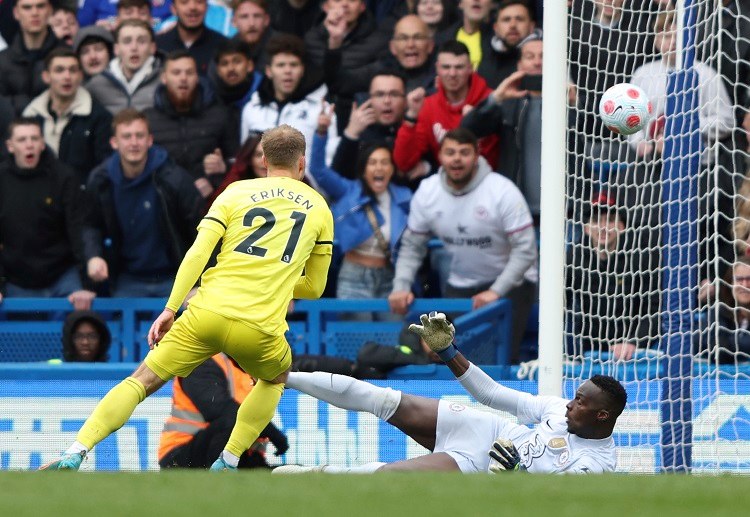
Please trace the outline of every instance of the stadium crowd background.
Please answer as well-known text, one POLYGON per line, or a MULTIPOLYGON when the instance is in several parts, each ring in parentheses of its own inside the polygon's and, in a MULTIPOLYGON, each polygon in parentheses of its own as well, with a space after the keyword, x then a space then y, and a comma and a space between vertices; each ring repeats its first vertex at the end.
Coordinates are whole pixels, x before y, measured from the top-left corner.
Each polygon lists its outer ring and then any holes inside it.
MULTIPOLYGON (((76 310, 88 310, 95 296, 167 297, 179 261, 192 240, 198 220, 229 182, 263 175, 258 134, 280 123, 289 123, 307 135, 309 182, 330 201, 336 218, 337 259, 325 295, 349 298, 388 297, 396 319, 406 312, 409 296, 473 297, 476 308, 503 296, 511 299, 518 314, 512 361, 530 358, 519 347, 531 305, 536 301, 536 238, 528 245, 540 218, 541 87, 532 80, 542 73, 543 2, 472 0, 239 0, 85 1, 1 0, 0 9, 0 134, 5 142, 0 160, 0 279, 3 296, 67 296, 76 310), (458 128, 449 141, 466 146, 478 135, 479 164, 508 179, 483 193, 501 216, 514 185, 525 198, 529 214, 497 218, 503 245, 484 253, 480 243, 438 231, 453 224, 451 209, 431 211, 429 194, 444 188, 436 182, 419 189, 423 180, 454 164, 439 151, 443 136, 458 128), (408 238, 410 269, 399 264, 407 222, 415 221, 449 245, 434 248, 419 268, 425 243, 408 238), (153 142, 124 131, 145 120, 153 142), (504 265, 489 279, 482 259, 504 265), (31 119, 47 146, 35 146, 31 119)), ((582 317, 572 319, 570 353, 607 347, 617 358, 630 359, 638 347, 648 347, 659 333, 658 205, 644 202, 643 183, 659 176, 663 143, 664 80, 674 53, 674 19, 669 1, 569 0, 571 14, 569 216, 577 224, 568 245, 568 309, 582 317), (630 80, 640 84, 653 100, 658 115, 645 131, 626 140, 613 137, 595 115, 599 97, 609 85, 630 80), (613 163, 627 164, 603 176, 600 169, 613 163), (624 291, 649 293, 642 297, 616 296, 624 291)), ((704 153, 702 177, 718 182, 722 195, 707 200, 701 210, 721 212, 719 235, 703 235, 701 304, 721 303, 719 341, 701 340, 703 354, 720 344, 728 362, 750 358, 750 297, 747 253, 750 234, 748 158, 750 51, 750 6, 747 0, 724 0, 723 54, 700 48, 701 129, 707 148, 717 146, 717 153, 704 153), (717 257, 712 245, 719 237, 724 244, 717 257), (724 174, 713 175, 717 159, 724 174)), ((85 332, 70 331, 70 339, 87 340, 85 332)), ((444 189, 458 199, 463 191, 444 189)))

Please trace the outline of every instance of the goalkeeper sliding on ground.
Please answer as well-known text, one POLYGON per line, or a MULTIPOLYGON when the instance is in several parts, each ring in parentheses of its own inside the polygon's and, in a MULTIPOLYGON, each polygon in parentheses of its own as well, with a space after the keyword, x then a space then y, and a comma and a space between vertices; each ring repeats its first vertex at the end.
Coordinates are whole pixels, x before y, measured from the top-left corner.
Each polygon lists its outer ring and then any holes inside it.
POLYGON ((377 471, 460 471, 465 473, 525 470, 534 473, 597 473, 615 471, 616 451, 612 434, 617 418, 625 407, 627 396, 621 384, 611 377, 597 375, 582 384, 571 401, 555 397, 535 396, 507 388, 497 383, 463 356, 453 344, 455 329, 441 312, 421 316, 421 325, 412 325, 409 329, 418 334, 452 371, 467 391, 480 403, 516 415, 521 424, 538 424, 532 428, 514 423, 495 414, 471 409, 459 404, 412 395, 335 374, 290 372, 287 386, 344 409, 368 412, 391 424, 432 452, 423 456, 387 464, 376 462, 354 467, 285 465, 275 469, 274 473, 326 472, 331 473, 369 473, 377 471))

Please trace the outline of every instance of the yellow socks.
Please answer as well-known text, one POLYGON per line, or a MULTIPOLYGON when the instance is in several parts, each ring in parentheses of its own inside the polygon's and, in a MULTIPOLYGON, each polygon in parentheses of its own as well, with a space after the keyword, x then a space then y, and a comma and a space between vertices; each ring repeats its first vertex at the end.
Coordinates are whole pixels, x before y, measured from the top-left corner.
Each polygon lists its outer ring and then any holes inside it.
POLYGON ((248 449, 266 427, 273 417, 284 389, 284 384, 275 384, 260 379, 242 403, 238 411, 236 423, 226 446, 225 450, 237 457, 241 457, 244 452, 248 449))
POLYGON ((130 417, 139 403, 146 399, 146 391, 144 385, 133 377, 128 377, 111 389, 108 393, 99 403, 78 433, 77 441, 86 446, 89 450, 101 441, 124 425, 130 417))

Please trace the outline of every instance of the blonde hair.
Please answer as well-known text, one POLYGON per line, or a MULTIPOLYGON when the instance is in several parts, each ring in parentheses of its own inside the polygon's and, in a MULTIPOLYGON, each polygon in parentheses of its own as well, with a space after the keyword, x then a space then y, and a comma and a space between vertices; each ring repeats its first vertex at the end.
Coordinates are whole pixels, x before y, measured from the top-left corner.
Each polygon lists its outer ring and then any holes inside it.
POLYGON ((296 169, 299 159, 305 155, 306 147, 305 137, 300 131, 286 124, 284 124, 278 127, 265 131, 261 140, 261 145, 269 167, 285 169, 296 169))

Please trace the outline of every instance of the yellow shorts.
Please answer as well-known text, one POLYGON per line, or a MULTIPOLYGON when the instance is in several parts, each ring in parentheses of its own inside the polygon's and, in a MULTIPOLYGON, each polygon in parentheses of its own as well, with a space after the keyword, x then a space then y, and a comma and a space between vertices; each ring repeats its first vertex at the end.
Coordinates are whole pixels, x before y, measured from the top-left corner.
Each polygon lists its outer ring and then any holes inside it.
POLYGON ((267 334, 243 322, 225 317, 202 308, 191 307, 178 318, 159 344, 149 352, 144 361, 147 366, 163 380, 168 380, 175 376, 186 377, 199 365, 217 353, 223 352, 232 357, 248 373, 256 379, 271 380, 287 370, 291 365, 292 357, 291 350, 284 336, 278 336, 267 334))

